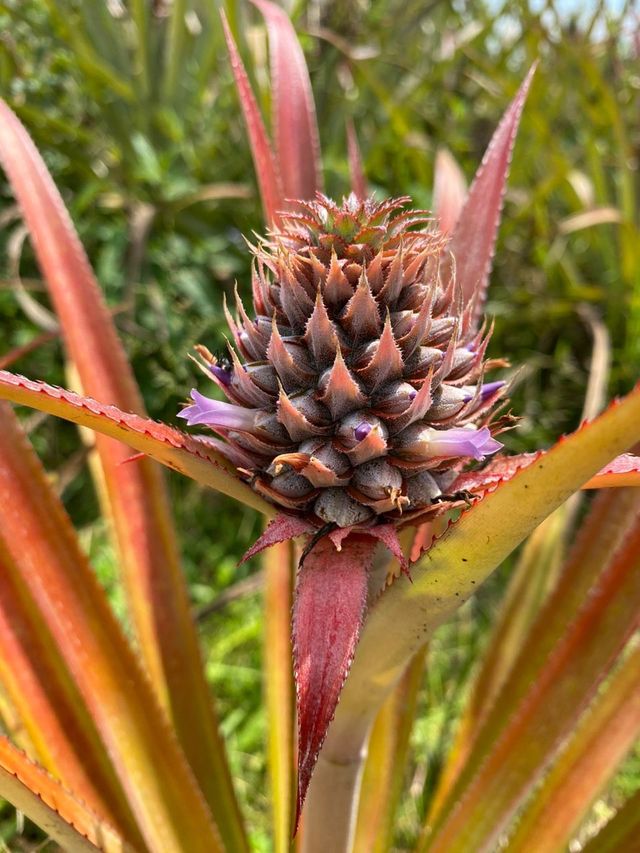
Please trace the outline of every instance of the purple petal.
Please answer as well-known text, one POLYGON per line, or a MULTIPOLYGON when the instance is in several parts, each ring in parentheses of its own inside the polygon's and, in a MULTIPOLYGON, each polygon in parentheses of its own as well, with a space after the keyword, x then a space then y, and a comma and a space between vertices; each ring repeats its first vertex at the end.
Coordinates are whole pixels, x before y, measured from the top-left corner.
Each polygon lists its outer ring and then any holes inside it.
POLYGON ((256 411, 206 397, 194 388, 191 393, 192 405, 187 407, 178 413, 178 417, 185 419, 190 426, 200 424, 227 429, 231 429, 243 431, 255 431, 255 421, 256 411))
MULTIPOLYGON (((482 401, 486 400, 498 390, 502 388, 506 383, 501 380, 497 380, 482 385, 480 396, 482 401)), ((464 397, 464 402, 469 402, 473 397, 475 392, 470 392, 464 397)))
POLYGON ((479 460, 500 450, 504 445, 492 438, 490 431, 486 426, 477 431, 464 428, 454 428, 446 430, 432 430, 429 438, 428 449, 429 455, 453 457, 461 456, 469 456, 479 460))
POLYGON ((211 366, 210 369, 214 375, 225 387, 229 387, 231 383, 231 370, 216 364, 211 366))

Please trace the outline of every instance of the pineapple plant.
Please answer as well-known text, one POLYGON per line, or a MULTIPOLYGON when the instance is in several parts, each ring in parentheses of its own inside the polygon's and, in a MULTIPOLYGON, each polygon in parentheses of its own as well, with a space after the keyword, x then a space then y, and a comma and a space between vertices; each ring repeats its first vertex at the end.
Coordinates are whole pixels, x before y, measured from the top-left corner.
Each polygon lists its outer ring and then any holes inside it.
MULTIPOLYGON (((267 556, 269 717, 278 748, 271 751, 275 850, 287 850, 308 792, 300 850, 373 849, 357 844, 358 799, 372 726, 388 695, 402 700, 406 669, 421 671, 424 641, 537 525, 579 488, 638 486, 639 457, 624 453, 640 437, 640 388, 546 452, 506 457, 496 436, 510 424, 503 381, 484 376, 506 362, 485 357, 490 334, 482 314, 510 155, 531 76, 527 77, 497 130, 468 195, 441 181, 436 208, 438 224, 423 211, 405 210, 408 199, 368 199, 352 139, 353 194, 338 205, 321 194, 316 127, 303 56, 284 12, 265 0, 253 0, 267 20, 275 56, 276 158, 272 152, 231 34, 228 43, 258 173, 269 234, 254 247, 253 318, 237 296, 229 358, 217 358, 200 346, 201 366, 228 399, 212 399, 195 390, 182 418, 217 435, 188 435, 145 418, 136 387, 90 267, 47 170, 17 118, 0 101, 0 156, 20 201, 83 387, 83 396, 0 370, 0 397, 95 429, 130 595, 132 616, 146 673, 134 657, 8 407, 0 405, 0 546, 16 591, 0 600, 0 626, 13 692, 37 736, 35 756, 53 772, 51 778, 0 737, 0 790, 40 823, 68 850, 249 850, 203 672, 155 459, 262 512, 269 525, 249 554, 305 536, 296 574, 288 544, 267 556), (293 646, 297 701, 298 800, 292 801, 294 753, 288 634, 294 572, 293 646), (383 589, 371 567, 381 541, 410 576, 383 589), (42 678, 42 650, 52 651, 52 707, 38 703, 30 666, 42 678), (429 519, 473 498, 473 505, 434 542, 429 519), (5 638, 24 640, 24 667, 5 638), (398 530, 419 525, 418 535, 399 544, 398 530)), ((568 575, 571 599, 582 582, 587 607, 573 600, 540 617, 541 631, 513 670, 533 688, 528 714, 507 714, 509 741, 492 735, 490 755, 471 756, 481 772, 470 780, 447 778, 438 813, 430 814, 418 850, 487 849, 498 840, 603 678, 637 624, 638 503, 630 488, 597 502, 568 575), (556 629, 563 654, 551 654, 556 629), (528 743, 547 751, 529 755, 528 743)), ((582 754, 592 754, 593 736, 624 728, 607 722, 625 711, 637 656, 628 656, 614 699, 581 741, 582 754)), ((578 813, 599 784, 584 772, 578 813)), ((363 804, 378 811, 381 798, 368 796, 365 777, 363 804)), ((394 738, 388 738, 392 764, 402 766, 394 738)), ((616 749, 621 755, 638 725, 633 724, 616 749)), ((514 698, 508 694, 495 701, 499 712, 514 698)))

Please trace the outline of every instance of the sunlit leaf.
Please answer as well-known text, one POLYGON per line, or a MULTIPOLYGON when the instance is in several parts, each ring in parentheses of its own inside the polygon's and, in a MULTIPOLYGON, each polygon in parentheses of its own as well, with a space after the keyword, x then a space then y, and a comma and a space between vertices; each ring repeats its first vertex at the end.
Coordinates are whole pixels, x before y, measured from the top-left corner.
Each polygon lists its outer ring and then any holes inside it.
POLYGON ((518 820, 516 832, 506 848, 510 853, 557 850, 568 844, 574 831, 595 798, 605 786, 620 763, 640 735, 640 648, 634 648, 628 655, 581 720, 567 744, 518 820))
POLYGON ((457 730, 429 808, 427 824, 432 825, 466 763, 482 725, 493 706, 520 653, 528 646, 528 633, 546 596, 557 580, 563 552, 563 536, 568 515, 567 503, 554 512, 533 532, 525 544, 511 578, 503 601, 494 623, 490 639, 484 653, 462 716, 457 725, 457 730))
MULTIPOLYGON (((274 509, 264 501, 236 476, 230 463, 207 440, 189 436, 172 427, 121 411, 113 406, 106 406, 88 398, 0 370, 0 397, 58 416, 116 439, 173 469, 269 515, 274 514, 274 509)), ((138 460, 125 460, 124 465, 136 465, 138 460)))
POLYGON ((443 233, 448 234, 454 230, 464 206, 467 194, 466 182, 462 171, 450 152, 446 149, 440 148, 437 152, 434 169, 433 209, 438 221, 438 227, 443 233))
POLYGON ((603 828, 582 848, 585 853, 632 853, 640 835, 640 790, 630 797, 627 801, 603 828))
POLYGON ((264 217, 267 224, 276 224, 278 220, 278 211, 283 207, 283 194, 280 182, 280 177, 263 121, 244 66, 223 10, 221 10, 222 22, 233 73, 247 130, 264 212, 264 217))
POLYGON ((97 851, 108 853, 133 853, 133 849, 109 826, 96 816, 43 769, 33 763, 4 737, 0 735, 0 796, 13 804, 69 853, 91 853, 97 851))
POLYGON ((368 746, 368 753, 362 782, 359 811, 353 850, 357 853, 386 853, 393 847, 394 813, 400 796, 409 754, 410 735, 417 708, 418 693, 424 676, 425 651, 417 653, 404 674, 381 708, 374 724, 368 746))
POLYGON ((459 795, 482 765, 528 693, 530 686, 540 679, 554 648, 558 644, 592 589, 602 568, 612 554, 620 545, 640 506, 640 493, 635 488, 603 492, 596 498, 562 569, 558 583, 530 626, 507 676, 477 729, 465 761, 444 803, 440 803, 440 810, 448 811, 453 808, 459 795))
MULTIPOLYGON (((544 460, 544 452, 539 452, 509 456, 500 456, 491 461, 483 469, 464 472, 454 481, 452 488, 458 490, 483 491, 511 478, 520 470, 529 466, 538 460, 544 460)), ((582 485, 581 489, 619 488, 631 486, 640 486, 640 456, 625 452, 613 460, 582 485)))
POLYGON ((352 120, 347 121, 347 142, 349 169, 352 192, 360 199, 366 198, 368 194, 367 182, 362 160, 362 156, 354 124, 352 120))
MULTIPOLYGON (((323 749, 328 761, 350 767, 353 775, 360 771, 358 758, 365 743, 373 716, 411 658, 433 631, 472 595, 477 587, 532 530, 603 466, 640 439, 640 387, 594 420, 561 441, 540 460, 519 472, 509 481, 501 484, 469 510, 433 545, 412 569, 413 584, 401 579, 390 587, 371 610, 364 627, 353 665, 323 749)), ((335 824, 349 825, 352 819, 343 813, 351 808, 338 794, 333 798, 326 790, 323 809, 308 809, 306 831, 313 831, 326 824, 330 812, 335 824), (318 822, 309 827, 310 814, 318 822)))
POLYGON ((266 705, 268 740, 268 764, 272 804, 274 853, 288 853, 290 848, 295 790, 294 782, 295 748, 294 726, 295 692, 292 667, 291 628, 291 613, 293 602, 293 587, 297 562, 294 547, 291 542, 283 542, 269 549, 263 557, 265 575, 264 682, 266 705))
POLYGON ((455 276, 465 303, 473 303, 475 320, 479 318, 483 311, 496 238, 512 151, 521 115, 535 69, 535 65, 529 72, 492 138, 471 187, 446 250, 455 260, 455 276))
POLYGON ((351 534, 338 551, 328 536, 321 539, 311 550, 300 567, 296 588, 293 621, 293 637, 297 695, 298 721, 298 789, 296 821, 297 825, 310 781, 329 724, 334 714, 339 695, 350 668, 364 615, 367 592, 367 573, 372 564, 376 541, 351 534))
POLYGON ((534 787, 556 752, 562 740, 574 730, 579 717, 637 626, 637 614, 640 607, 640 513, 618 550, 598 578, 595 586, 553 651, 536 680, 470 783, 457 795, 455 805, 444 819, 435 826, 423 849, 439 853, 491 849, 524 798, 534 787))
MULTIPOLYGON (((144 662, 161 703, 166 707, 198 779, 228 843, 246 844, 210 692, 204 677, 196 632, 193 624, 167 494, 161 470, 145 457, 134 465, 123 465, 128 453, 122 444, 100 435, 95 439, 108 499, 105 513, 112 521, 132 617, 144 662)), ((4 102, 0 101, 0 158, 19 202, 62 329, 64 339, 84 392, 143 416, 143 401, 98 284, 59 192, 24 127, 4 102)), ((114 20, 108 9, 87 9, 87 14, 96 13, 104 31, 114 20)), ((112 38, 114 51, 123 51, 123 46, 112 38)))
MULTIPOLYGON (((0 531, 0 681, 10 697, 21 724, 28 736, 32 756, 68 788, 101 818, 124 830, 129 838, 140 839, 134 820, 103 744, 84 702, 68 671, 56 645, 31 596, 20 568, 5 546, 0 531)), ((0 423, 4 424, 8 416, 6 403, 0 403, 0 423)))
POLYGON ((45 474, 27 443, 11 411, 3 405, 0 435, 0 531, 5 552, 18 570, 32 601, 93 720, 147 846, 156 853, 180 853, 186 847, 204 852, 222 848, 209 811, 186 760, 154 696, 147 676, 143 673, 112 612, 94 574, 80 550, 69 519, 48 486, 45 474))

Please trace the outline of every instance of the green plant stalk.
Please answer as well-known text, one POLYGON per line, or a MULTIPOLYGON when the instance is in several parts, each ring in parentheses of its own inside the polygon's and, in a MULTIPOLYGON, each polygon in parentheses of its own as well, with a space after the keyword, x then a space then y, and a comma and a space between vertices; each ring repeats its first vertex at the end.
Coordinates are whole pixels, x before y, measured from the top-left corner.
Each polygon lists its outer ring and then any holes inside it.
POLYGON ((413 583, 395 582, 369 614, 334 720, 328 732, 308 794, 303 853, 329 850, 339 853, 350 850, 357 816, 358 797, 370 729, 376 712, 401 675, 409 659, 434 631, 460 607, 513 549, 609 459, 632 445, 640 436, 640 388, 589 425, 556 445, 550 452, 491 493, 447 531, 412 569, 413 583))
POLYGON ((165 60, 165 70, 163 82, 163 96, 170 104, 175 98, 184 59, 184 52, 187 34, 185 24, 186 5, 185 0, 173 0, 171 7, 169 30, 165 60))
POLYGON ((294 791, 293 769, 294 765, 294 698, 295 692, 291 662, 290 624, 296 561, 293 543, 285 542, 277 545, 267 551, 263 560, 265 575, 265 631, 264 646, 265 668, 265 699, 268 722, 268 762, 271 792, 274 853, 287 853, 290 845, 292 816, 291 809, 294 791))

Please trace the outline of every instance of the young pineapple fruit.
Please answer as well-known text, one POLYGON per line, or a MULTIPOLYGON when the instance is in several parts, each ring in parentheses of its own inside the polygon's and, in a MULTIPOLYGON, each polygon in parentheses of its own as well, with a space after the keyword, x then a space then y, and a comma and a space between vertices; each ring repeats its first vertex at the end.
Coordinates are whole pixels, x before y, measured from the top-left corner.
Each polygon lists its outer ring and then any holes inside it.
POLYGON ((446 276, 440 272, 445 240, 433 227, 426 212, 406 209, 407 197, 377 202, 349 196, 339 205, 319 194, 314 202, 298 202, 298 212, 282 214, 280 229, 255 248, 252 288, 255 318, 251 319, 236 292, 237 318, 226 312, 236 348, 230 347, 231 361, 220 362, 201 348, 209 372, 230 402, 221 402, 192 391, 192 404, 179 413, 190 424, 205 424, 224 438, 228 456, 262 496, 279 506, 341 527, 411 518, 447 501, 446 488, 463 463, 495 453, 502 446, 492 435, 492 416, 504 382, 483 382, 485 370, 499 363, 484 360, 488 335, 473 324, 474 303, 463 309, 450 262, 446 276))

